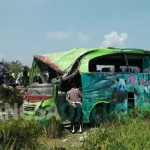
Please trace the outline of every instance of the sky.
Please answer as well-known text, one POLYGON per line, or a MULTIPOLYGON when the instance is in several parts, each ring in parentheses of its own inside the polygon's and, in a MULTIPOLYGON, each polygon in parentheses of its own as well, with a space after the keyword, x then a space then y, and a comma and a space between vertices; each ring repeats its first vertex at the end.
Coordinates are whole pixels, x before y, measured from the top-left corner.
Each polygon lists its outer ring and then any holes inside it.
POLYGON ((6 61, 14 61, 18 60, 24 64, 31 67, 34 54, 45 54, 59 52, 69 50, 75 48, 95 48, 104 46, 105 47, 111 46, 112 47, 117 47, 150 49, 150 0, 0 0, 0 62, 3 58, 6 61))

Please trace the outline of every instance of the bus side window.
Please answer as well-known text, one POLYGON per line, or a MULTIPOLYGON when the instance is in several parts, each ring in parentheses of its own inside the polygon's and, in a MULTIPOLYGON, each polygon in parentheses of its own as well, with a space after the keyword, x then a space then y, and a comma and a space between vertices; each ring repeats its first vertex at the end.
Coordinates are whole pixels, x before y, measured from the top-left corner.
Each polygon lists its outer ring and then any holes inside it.
POLYGON ((115 72, 122 72, 122 68, 121 70, 120 65, 115 64, 115 72))
POLYGON ((142 69, 143 73, 149 73, 150 71, 150 56, 146 56, 143 58, 142 65, 142 69))
POLYGON ((118 68, 115 68, 115 72, 122 72, 122 69, 118 68))
POLYGON ((102 68, 102 72, 110 72, 110 67, 106 67, 108 68, 102 68))
POLYGON ((102 72, 110 72, 114 73, 115 71, 115 67, 111 66, 113 67, 102 68, 102 72))

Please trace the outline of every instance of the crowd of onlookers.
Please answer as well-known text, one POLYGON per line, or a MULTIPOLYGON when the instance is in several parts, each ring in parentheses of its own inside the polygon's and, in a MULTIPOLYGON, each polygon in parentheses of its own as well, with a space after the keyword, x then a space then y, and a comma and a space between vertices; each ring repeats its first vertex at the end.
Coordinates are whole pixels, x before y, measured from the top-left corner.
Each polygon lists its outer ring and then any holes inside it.
POLYGON ((17 76, 17 78, 15 74, 16 73, 11 72, 11 68, 10 70, 9 66, 6 66, 4 67, 2 62, 0 62, 0 85, 8 85, 14 87, 18 85, 22 85, 26 84, 26 86, 29 82, 29 71, 27 67, 26 66, 22 69, 22 73, 21 71, 17 76))

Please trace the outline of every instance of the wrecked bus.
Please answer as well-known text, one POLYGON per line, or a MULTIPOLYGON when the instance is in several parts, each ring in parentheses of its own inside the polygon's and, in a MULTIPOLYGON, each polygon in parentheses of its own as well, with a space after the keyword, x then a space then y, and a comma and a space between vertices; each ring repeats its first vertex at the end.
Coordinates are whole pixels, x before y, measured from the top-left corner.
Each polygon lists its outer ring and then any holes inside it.
POLYGON ((148 106, 150 102, 150 51, 141 49, 129 48, 115 48, 111 47, 105 48, 100 48, 88 49, 78 48, 67 51, 43 55, 38 54, 34 56, 33 63, 31 71, 30 84, 28 91, 28 97, 25 99, 23 107, 24 111, 24 114, 31 115, 35 115, 39 114, 39 107, 45 114, 48 112, 50 106, 55 105, 60 115, 63 116, 69 114, 69 109, 65 109, 69 106, 65 98, 65 94, 70 88, 70 84, 74 82, 81 91, 82 93, 82 100, 83 122, 86 123, 91 123, 91 125, 94 125, 100 121, 104 116, 104 112, 108 113, 114 110, 126 111, 131 108, 141 106, 148 106), (35 76, 37 76, 37 72, 40 76, 41 82, 35 82, 35 76))

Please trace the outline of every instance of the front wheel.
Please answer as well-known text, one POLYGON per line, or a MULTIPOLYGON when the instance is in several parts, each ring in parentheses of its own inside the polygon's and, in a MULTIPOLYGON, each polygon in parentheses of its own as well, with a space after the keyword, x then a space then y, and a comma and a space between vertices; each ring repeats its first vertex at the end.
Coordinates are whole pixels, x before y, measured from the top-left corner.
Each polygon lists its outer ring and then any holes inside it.
POLYGON ((93 127, 100 127, 100 124, 104 121, 106 117, 104 116, 106 116, 106 112, 105 109, 104 109, 101 107, 97 107, 93 108, 93 109, 90 115, 90 126, 93 127))

